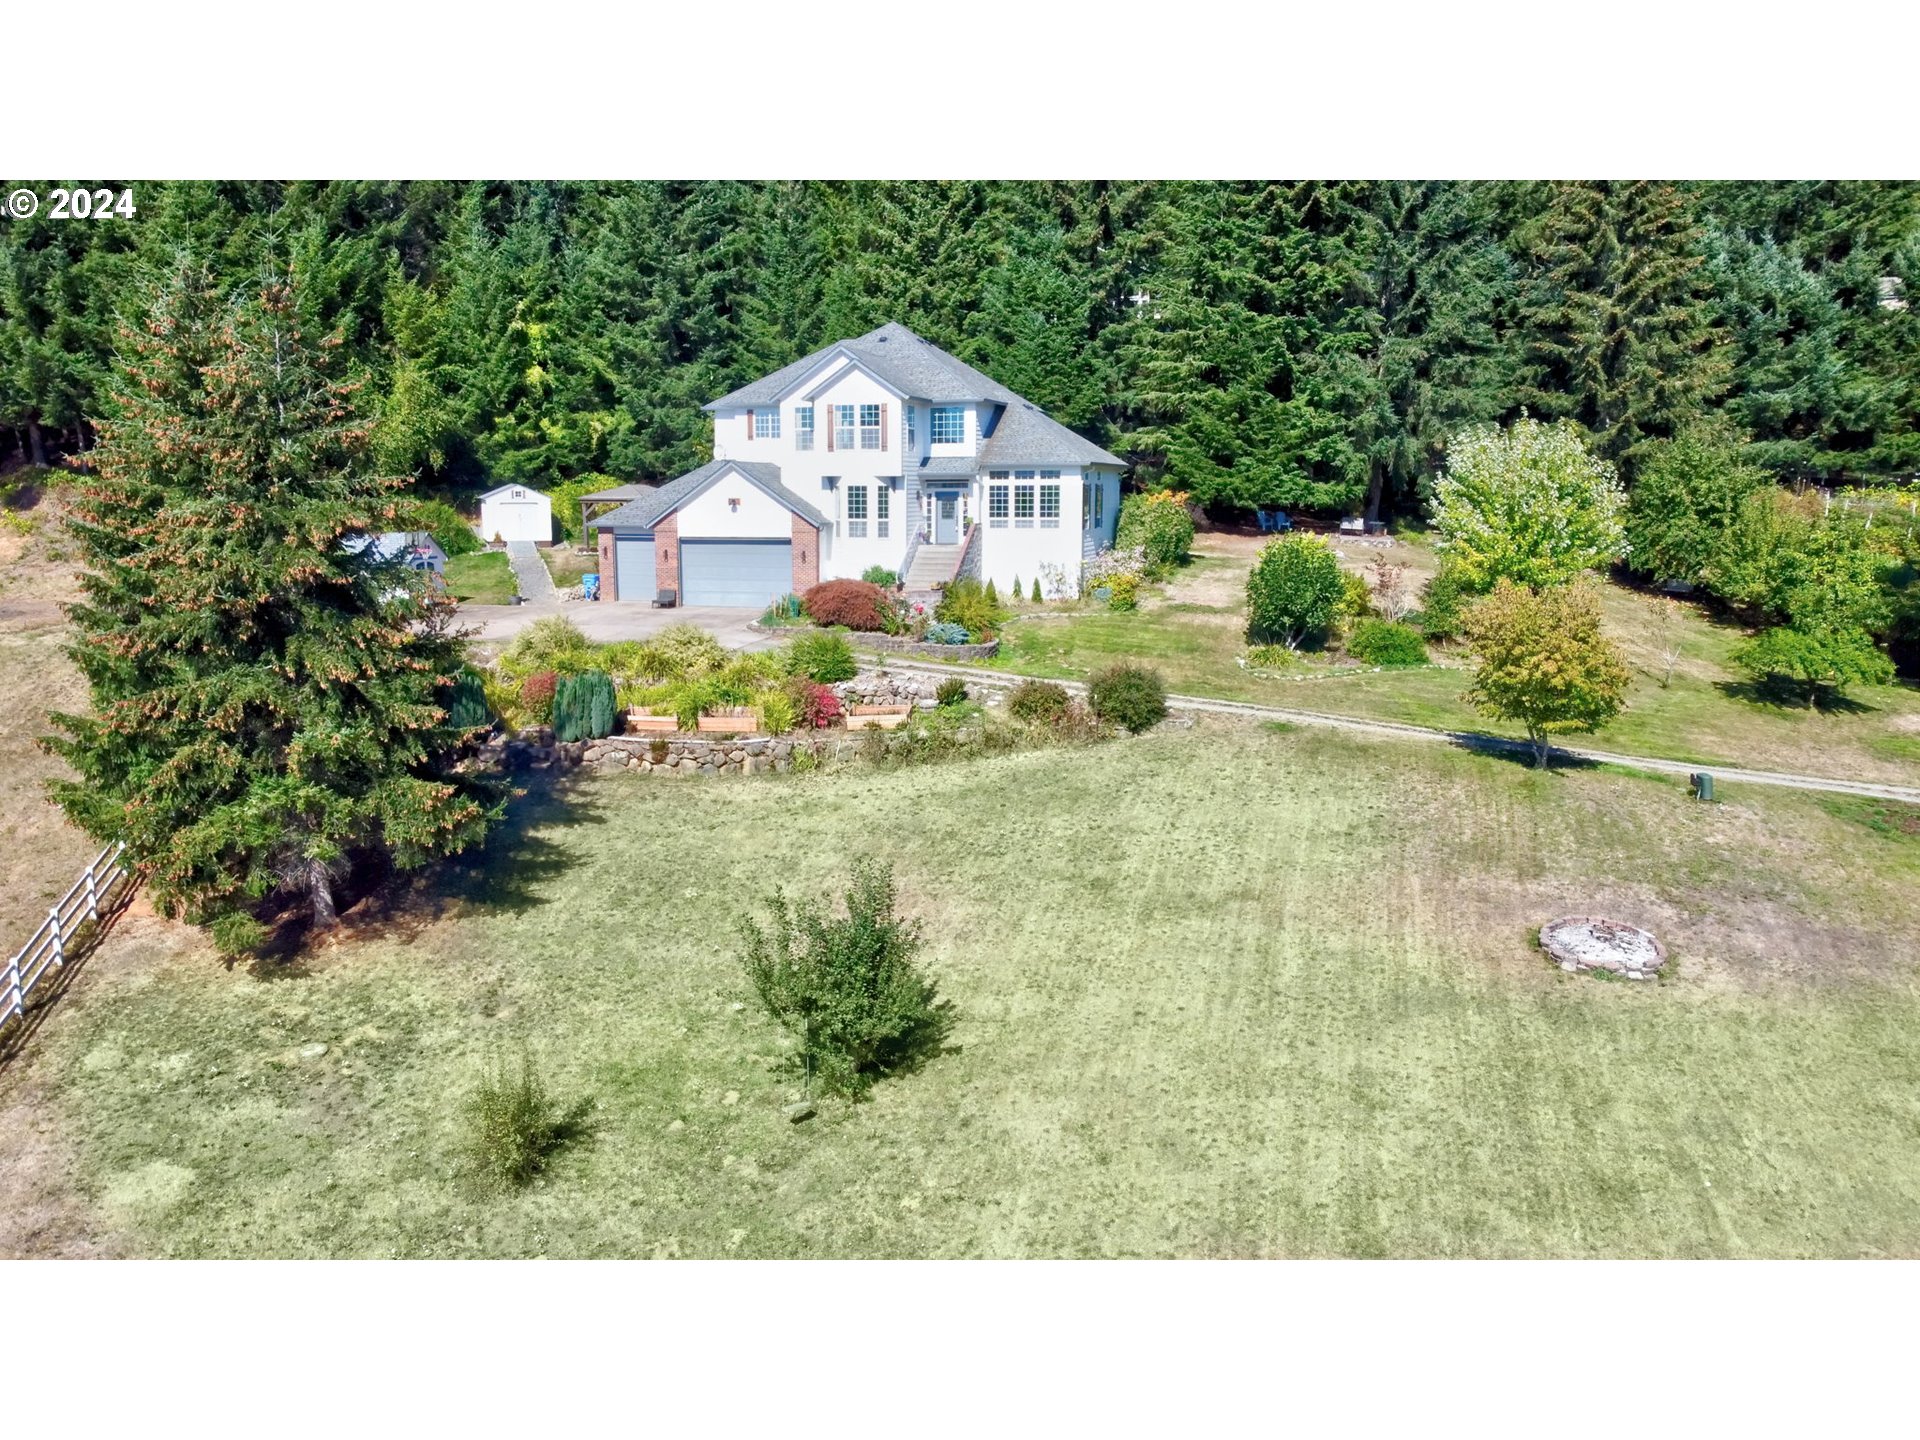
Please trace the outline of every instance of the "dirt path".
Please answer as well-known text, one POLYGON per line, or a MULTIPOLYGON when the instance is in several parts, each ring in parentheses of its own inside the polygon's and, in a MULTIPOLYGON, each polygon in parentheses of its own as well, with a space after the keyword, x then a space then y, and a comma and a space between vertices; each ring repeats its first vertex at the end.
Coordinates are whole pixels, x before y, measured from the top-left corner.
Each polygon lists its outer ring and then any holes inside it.
MULTIPOLYGON (((1174 710, 1242 716, 1251 719, 1276 720, 1421 741, 1447 743, 1486 753, 1530 754, 1529 743, 1474 732, 1449 730, 1282 707, 1169 694, 1168 705, 1174 710)), ((1552 747, 1553 759, 1617 765, 1681 776, 1707 770, 1719 783, 1748 783, 1920 804, 1920 788, 1855 781, 1815 775, 1734 768, 1561 745, 1552 747)), ((1033 677, 925 660, 883 656, 877 658, 889 668, 961 677, 1011 685, 1033 677)), ((1084 694, 1086 686, 1081 681, 1055 681, 1073 693, 1084 694)))

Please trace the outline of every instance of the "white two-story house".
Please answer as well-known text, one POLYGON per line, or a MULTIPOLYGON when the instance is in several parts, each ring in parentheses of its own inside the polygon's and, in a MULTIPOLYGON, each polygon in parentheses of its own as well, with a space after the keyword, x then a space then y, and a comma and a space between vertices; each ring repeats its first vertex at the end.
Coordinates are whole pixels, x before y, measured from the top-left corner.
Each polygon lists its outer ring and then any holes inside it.
POLYGON ((1077 590, 1082 563, 1113 543, 1123 463, 984 374, 896 323, 832 345, 706 405, 714 420, 713 461, 627 502, 591 523, 599 535, 603 595, 618 601, 650 601, 670 589, 682 605, 764 606, 784 593, 801 593, 821 579, 854 577, 877 565, 900 575, 911 589, 930 589, 966 573, 1008 591, 1016 578, 1027 591, 1037 578, 1054 595, 1077 590))

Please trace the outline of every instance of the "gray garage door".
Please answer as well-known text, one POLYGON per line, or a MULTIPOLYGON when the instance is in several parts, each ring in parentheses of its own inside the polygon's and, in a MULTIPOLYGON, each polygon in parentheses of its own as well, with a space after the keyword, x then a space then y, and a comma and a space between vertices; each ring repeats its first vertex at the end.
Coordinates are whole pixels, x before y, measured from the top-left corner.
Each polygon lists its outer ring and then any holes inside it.
POLYGON ((615 580, 617 599, 622 602, 650 602, 656 597, 654 539, 650 536, 615 536, 616 573, 615 580))
POLYGON ((684 604, 762 608, 792 589, 791 541, 787 540, 749 541, 716 541, 682 540, 680 554, 684 604))

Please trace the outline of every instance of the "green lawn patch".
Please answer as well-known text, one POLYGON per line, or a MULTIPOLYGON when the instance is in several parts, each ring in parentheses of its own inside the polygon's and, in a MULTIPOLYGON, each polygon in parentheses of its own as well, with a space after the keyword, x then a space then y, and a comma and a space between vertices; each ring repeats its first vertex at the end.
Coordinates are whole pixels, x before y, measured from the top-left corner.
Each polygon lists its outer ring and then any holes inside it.
POLYGON ((276 980, 230 969, 158 924, 127 929, 35 1038, 27 1065, 89 1214, 113 1247, 153 1256, 1747 1256, 1912 1254, 1920 1187, 1912 1039, 1920 1014, 1909 943, 1920 915, 1909 842, 1831 812, 1820 797, 1780 791, 1702 807, 1672 789, 1591 770, 1549 775, 1439 746, 1208 722, 1083 751, 1025 752, 964 764, 709 782, 584 778, 554 803, 523 802, 486 861, 452 872, 431 909, 343 943, 276 980), (867 1103, 828 1102, 803 1126, 786 1121, 790 1049, 748 995, 733 922, 771 889, 838 899, 855 856, 888 857, 955 1026, 918 1073, 882 1080, 867 1103), (590 1141, 554 1149, 526 1189, 485 1197, 462 1178, 465 1103, 490 1061, 526 1047, 557 1106, 592 1108, 590 1141), (1648 923, 1681 959, 1661 985, 1593 985, 1559 974, 1533 945, 1541 922, 1572 911, 1648 923))
POLYGON ((456 600, 469 603, 499 605, 512 603, 518 592, 508 557, 504 552, 482 552, 448 559, 444 575, 448 590, 456 600))

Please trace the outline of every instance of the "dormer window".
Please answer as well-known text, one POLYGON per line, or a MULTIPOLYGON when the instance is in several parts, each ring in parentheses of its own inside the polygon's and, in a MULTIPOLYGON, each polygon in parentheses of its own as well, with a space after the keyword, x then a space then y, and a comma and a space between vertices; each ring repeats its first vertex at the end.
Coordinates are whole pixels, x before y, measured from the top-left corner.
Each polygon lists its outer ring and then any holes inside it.
POLYGON ((956 405, 932 407, 930 436, 933 444, 964 444, 966 439, 966 422, 965 407, 956 405))

